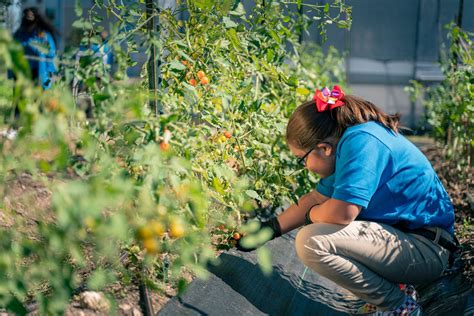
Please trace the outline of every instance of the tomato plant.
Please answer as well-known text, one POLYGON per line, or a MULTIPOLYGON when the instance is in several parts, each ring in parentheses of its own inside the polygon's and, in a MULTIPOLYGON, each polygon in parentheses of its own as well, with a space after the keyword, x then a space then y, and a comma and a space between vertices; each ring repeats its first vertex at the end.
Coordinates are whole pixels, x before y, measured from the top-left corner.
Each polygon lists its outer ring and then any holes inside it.
MULTIPOLYGON (((285 145, 284 136, 287 119, 297 104, 307 99, 314 88, 335 81, 344 83, 342 56, 333 49, 323 53, 319 47, 305 47, 299 44, 297 34, 310 24, 309 19, 293 9, 305 3, 257 2, 253 11, 247 13, 239 1, 203 1, 184 1, 177 11, 166 9, 153 11, 160 20, 160 29, 149 31, 144 28, 148 20, 139 2, 126 6, 113 2, 97 1, 85 18, 80 5, 75 6, 80 17, 74 24, 84 35, 82 42, 85 47, 99 42, 100 19, 95 10, 103 10, 117 20, 110 28, 110 44, 117 60, 118 70, 113 74, 86 48, 74 64, 69 55, 59 61, 63 72, 52 90, 43 91, 28 80, 29 71, 20 46, 4 31, 0 32, 0 61, 15 74, 16 80, 1 84, 0 97, 2 124, 18 126, 18 135, 15 139, 1 138, 0 188, 6 195, 9 183, 25 172, 52 193, 50 212, 54 220, 39 223, 31 233, 34 238, 21 233, 21 221, 15 221, 9 229, 0 228, 0 305, 15 313, 25 313, 27 300, 36 299, 43 314, 62 312, 76 288, 85 285, 92 289, 101 289, 111 282, 142 278, 159 289, 164 271, 163 255, 170 260, 165 269, 178 278, 183 266, 202 277, 206 275, 206 262, 215 260, 216 236, 225 247, 231 247, 240 237, 237 229, 249 212, 272 216, 278 206, 287 204, 312 187, 316 179, 302 170, 295 172, 296 164, 285 145), (146 79, 133 84, 126 77, 126 68, 135 64, 129 56, 140 47, 150 54, 151 49, 158 49, 161 62, 161 85, 156 95, 164 113, 157 118, 147 105, 155 93, 150 93, 146 79), (73 80, 81 83, 82 92, 90 96, 93 106, 92 115, 88 114, 71 92, 70 85, 73 80), (19 108, 19 117, 14 120, 7 108, 13 104, 19 108), (190 17, 185 22, 177 19, 181 10, 186 10, 190 17)), ((340 0, 330 5, 337 15, 326 5, 307 5, 324 21, 337 21, 342 26, 350 26, 350 9, 340 0)), ((268 271, 268 253, 262 252, 259 257, 268 271)), ((2 201, 2 210, 10 206, 2 201)))

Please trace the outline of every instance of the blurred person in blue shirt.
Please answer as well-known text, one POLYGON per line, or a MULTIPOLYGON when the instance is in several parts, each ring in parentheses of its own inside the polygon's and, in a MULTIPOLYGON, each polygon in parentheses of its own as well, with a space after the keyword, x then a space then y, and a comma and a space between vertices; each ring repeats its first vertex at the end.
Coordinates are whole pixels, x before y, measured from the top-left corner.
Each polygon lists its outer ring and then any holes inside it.
POLYGON ((57 69, 53 61, 56 56, 56 37, 59 33, 50 22, 39 12, 37 8, 31 7, 23 10, 23 16, 20 27, 14 34, 14 38, 21 43, 24 48, 24 52, 29 63, 32 75, 32 79, 37 82, 44 90, 51 88, 53 74, 56 73, 57 69))

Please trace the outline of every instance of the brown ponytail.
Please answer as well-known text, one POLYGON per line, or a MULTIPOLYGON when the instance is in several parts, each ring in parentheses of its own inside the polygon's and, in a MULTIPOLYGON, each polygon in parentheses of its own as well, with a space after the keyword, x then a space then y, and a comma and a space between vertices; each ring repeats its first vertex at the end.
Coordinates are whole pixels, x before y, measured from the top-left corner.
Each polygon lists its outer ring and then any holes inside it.
POLYGON ((387 114, 372 103, 361 98, 351 95, 346 95, 343 100, 345 105, 323 112, 318 112, 314 101, 309 101, 302 104, 296 108, 289 121, 287 126, 286 137, 287 142, 301 149, 308 149, 313 148, 320 142, 329 138, 334 138, 339 139, 348 127, 370 121, 375 121, 390 129, 396 133, 398 132, 400 116, 398 113, 393 115, 387 114))

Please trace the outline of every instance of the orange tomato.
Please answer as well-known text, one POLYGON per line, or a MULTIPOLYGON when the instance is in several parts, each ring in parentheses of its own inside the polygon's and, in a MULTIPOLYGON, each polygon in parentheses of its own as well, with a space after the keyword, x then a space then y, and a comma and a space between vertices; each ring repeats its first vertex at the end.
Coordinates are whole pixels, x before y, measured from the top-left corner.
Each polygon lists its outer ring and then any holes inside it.
POLYGON ((197 72, 197 77, 201 80, 204 76, 205 78, 205 74, 204 71, 201 70, 197 72))
POLYGON ((207 85, 209 82, 209 81, 208 77, 204 76, 200 79, 200 83, 203 85, 207 85))
POLYGON ((56 99, 50 99, 47 104, 47 106, 49 110, 53 110, 57 109, 58 105, 58 100, 56 99))
POLYGON ((234 233, 233 235, 233 239, 235 240, 239 240, 241 237, 242 236, 238 233, 234 233))
POLYGON ((161 142, 160 145, 160 149, 164 151, 168 151, 170 148, 170 144, 165 142, 161 142))
POLYGON ((232 133, 228 131, 226 131, 225 130, 224 135, 227 139, 230 139, 232 137, 232 133))
POLYGON ((193 78, 188 81, 190 85, 195 86, 197 85, 197 81, 193 78))

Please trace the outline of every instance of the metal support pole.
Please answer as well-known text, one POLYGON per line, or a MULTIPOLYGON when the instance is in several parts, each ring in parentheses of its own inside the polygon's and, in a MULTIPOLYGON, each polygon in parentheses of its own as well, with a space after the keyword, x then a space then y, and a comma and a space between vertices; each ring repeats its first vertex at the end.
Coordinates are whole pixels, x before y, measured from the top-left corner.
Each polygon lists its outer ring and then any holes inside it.
POLYGON ((464 0, 460 0, 459 5, 457 19, 457 26, 460 28, 462 28, 463 12, 464 4, 464 0))
MULTIPOLYGON (((413 66, 412 79, 415 80, 416 78, 417 63, 418 55, 419 37, 420 25, 420 21, 421 5, 422 0, 418 0, 418 4, 416 22, 415 41, 413 59, 413 66)), ((411 101, 410 108, 410 126, 411 128, 415 128, 416 120, 416 101, 411 101)))
MULTIPOLYGON (((301 45, 303 41, 303 27, 302 25, 299 33, 298 36, 298 43, 301 45)), ((303 22, 303 18, 302 17, 304 13, 303 5, 299 5, 298 10, 299 17, 303 22)))
MULTIPOLYGON (((456 23, 457 27, 461 29, 462 28, 463 12, 464 4, 464 0, 460 0, 459 4, 458 11, 456 18, 456 23)), ((453 53, 452 58, 455 69, 457 69, 459 60, 458 61, 459 57, 456 51, 456 49, 453 53)), ((456 38, 455 41, 454 45, 459 45, 459 38, 456 38)))
MULTIPOLYGON (((158 92, 160 84, 160 78, 159 49, 154 43, 150 48, 150 54, 149 59, 147 64, 148 76, 149 89, 151 94, 149 105, 155 116, 158 116, 162 111, 161 105, 158 98, 158 92)), ((159 34, 159 32, 154 32, 158 30, 159 18, 155 16, 156 12, 156 8, 153 0, 146 0, 146 18, 149 19, 146 27, 148 31, 149 36, 154 36, 159 34)))

